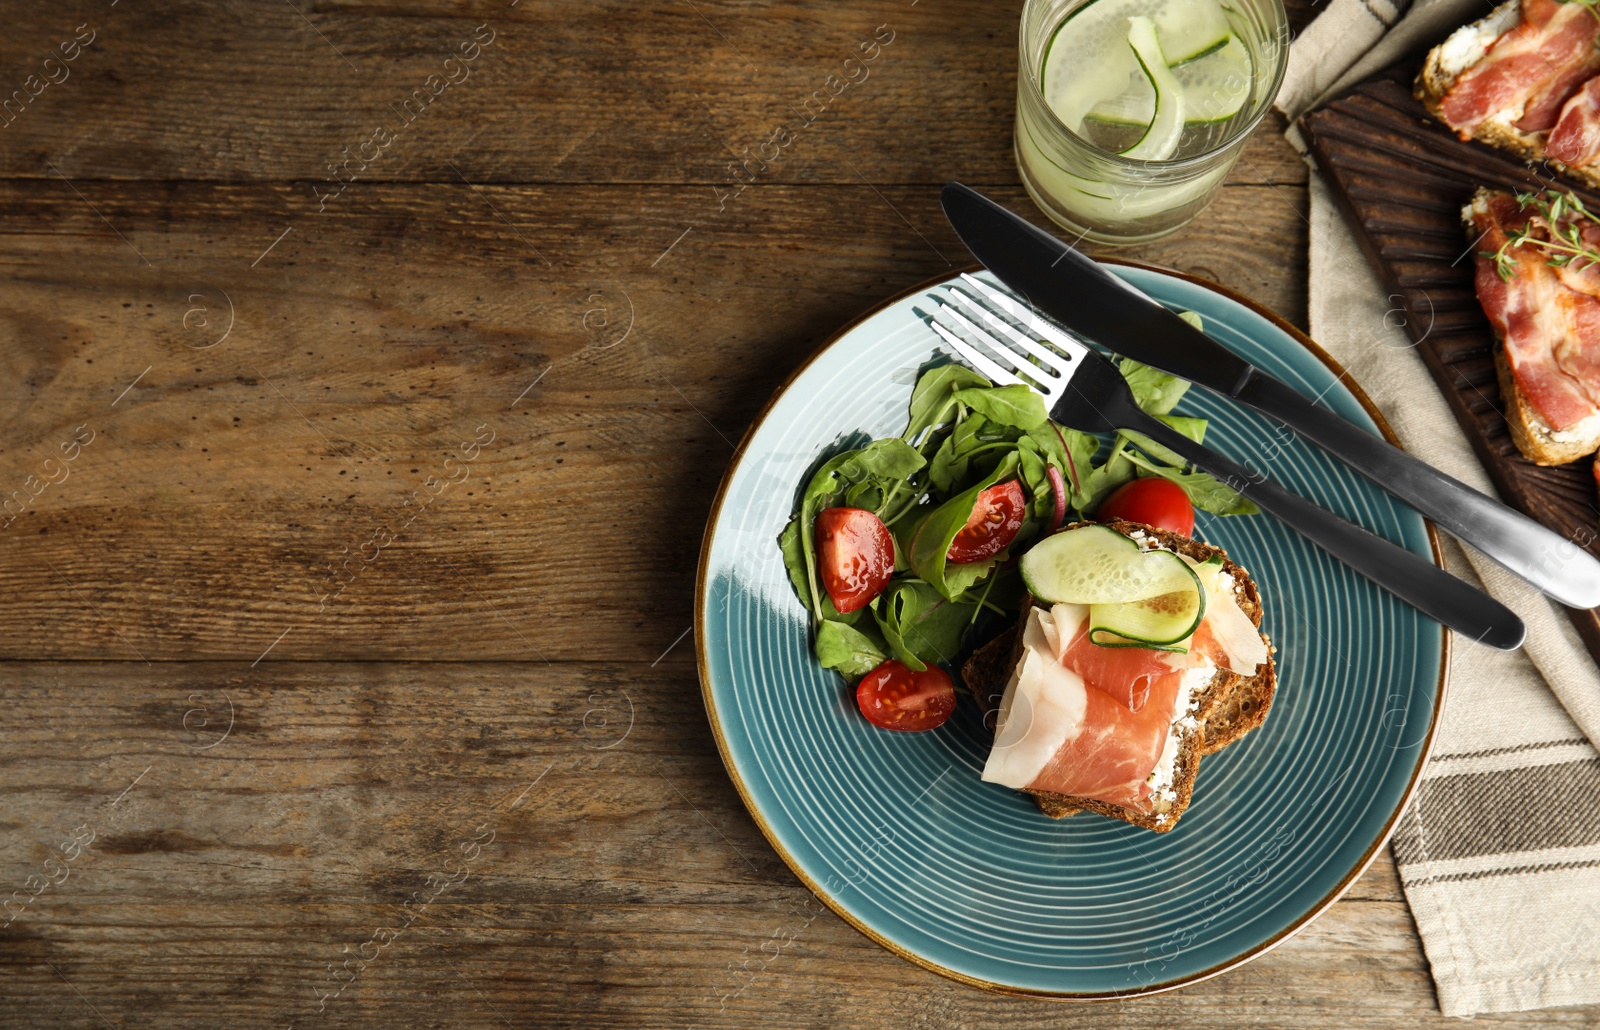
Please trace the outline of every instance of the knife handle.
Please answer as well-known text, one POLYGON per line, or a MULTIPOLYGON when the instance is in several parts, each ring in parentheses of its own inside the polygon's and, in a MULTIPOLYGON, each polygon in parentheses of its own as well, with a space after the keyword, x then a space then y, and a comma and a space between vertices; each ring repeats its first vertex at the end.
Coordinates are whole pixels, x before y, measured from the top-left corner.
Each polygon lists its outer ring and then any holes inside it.
POLYGON ((1482 643, 1505 651, 1520 648, 1527 631, 1521 619, 1506 606, 1418 555, 1349 522, 1235 462, 1196 443, 1147 414, 1130 411, 1125 428, 1145 434, 1214 475, 1344 563, 1435 620, 1482 643))
POLYGON ((1311 401, 1288 385, 1256 370, 1234 396, 1313 441, 1349 467, 1408 504, 1455 536, 1565 605, 1586 609, 1600 605, 1600 561, 1576 544, 1492 498, 1455 479, 1311 401))

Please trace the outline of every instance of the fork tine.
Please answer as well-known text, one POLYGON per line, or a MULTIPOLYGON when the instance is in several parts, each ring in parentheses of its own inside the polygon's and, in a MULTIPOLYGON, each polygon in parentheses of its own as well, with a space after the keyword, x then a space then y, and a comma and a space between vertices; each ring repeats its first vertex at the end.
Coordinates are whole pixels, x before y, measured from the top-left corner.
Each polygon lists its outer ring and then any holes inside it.
POLYGON ((1070 337, 1053 324, 1033 313, 1030 307, 1019 298, 996 288, 968 273, 962 273, 961 278, 1028 328, 1074 355, 1084 349, 1084 344, 1070 337))
POLYGON ((1033 357, 1047 369, 1064 376, 1069 376, 1073 370, 1071 363, 1074 356, 1058 354, 1026 336, 991 310, 961 290, 950 287, 948 293, 965 307, 978 315, 991 327, 1033 357))
POLYGON ((1012 366, 1011 377, 1016 381, 1025 382, 1048 397, 1055 397, 1068 378, 1051 369, 1043 369, 1030 363, 991 333, 976 325, 959 311, 941 298, 937 300, 939 311, 953 321, 973 339, 987 346, 997 359, 1008 363, 1012 366))
POLYGON ((1023 382, 1020 378, 1004 369, 976 348, 949 330, 936 319, 917 308, 913 308, 914 312, 923 318, 931 328, 977 370, 998 385, 1014 385, 1023 382))

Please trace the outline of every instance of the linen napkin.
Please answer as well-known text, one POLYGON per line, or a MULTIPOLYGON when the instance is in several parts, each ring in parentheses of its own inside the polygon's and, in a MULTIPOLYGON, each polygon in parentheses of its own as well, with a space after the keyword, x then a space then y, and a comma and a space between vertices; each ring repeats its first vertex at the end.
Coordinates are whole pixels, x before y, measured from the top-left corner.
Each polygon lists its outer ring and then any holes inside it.
MULTIPOLYGON (((1564 610, 1481 556, 1444 539, 1450 571, 1485 588, 1526 620, 1530 634, 1522 652, 1502 653, 1453 634, 1449 688, 1433 755, 1392 840, 1402 883, 1427 953, 1443 1014, 1455 1016, 1600 1002, 1600 752, 1600 670, 1584 649, 1564 610)), ((1397 311, 1316 172, 1310 180, 1310 331, 1371 395, 1407 448, 1472 486, 1493 492, 1487 476, 1395 316, 1397 311)), ((1311 106, 1488 12, 1483 0, 1418 0, 1406 11, 1403 0, 1334 0, 1294 44, 1279 107, 1293 120, 1311 106)))

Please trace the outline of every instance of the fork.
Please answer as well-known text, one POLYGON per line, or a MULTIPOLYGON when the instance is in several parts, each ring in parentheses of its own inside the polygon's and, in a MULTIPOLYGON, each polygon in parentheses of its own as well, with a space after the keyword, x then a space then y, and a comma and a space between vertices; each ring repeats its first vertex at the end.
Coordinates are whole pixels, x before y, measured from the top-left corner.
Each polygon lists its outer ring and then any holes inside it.
POLYGON ((997 385, 1024 384, 1042 393, 1054 421, 1084 432, 1133 431, 1147 436, 1214 476, 1368 579, 1444 625, 1500 650, 1520 648, 1527 631, 1521 619, 1506 606, 1418 555, 1353 524, 1277 484, 1270 479, 1189 439, 1139 408, 1122 374, 1109 359, 1070 336, 1019 300, 970 275, 962 275, 963 288, 951 283, 927 296, 937 305, 938 317, 914 307, 914 311, 973 368, 997 385))

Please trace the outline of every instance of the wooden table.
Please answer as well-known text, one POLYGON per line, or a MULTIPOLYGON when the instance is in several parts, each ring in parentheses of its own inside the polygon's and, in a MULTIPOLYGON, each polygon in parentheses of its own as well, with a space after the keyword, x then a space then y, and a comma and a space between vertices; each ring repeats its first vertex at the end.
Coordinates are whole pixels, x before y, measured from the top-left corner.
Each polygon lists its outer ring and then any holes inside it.
MULTIPOLYGON (((0 864, 11 899, 0 936, 2 1023, 17 1026, 1181 1026, 1445 1025, 1388 855, 1311 929, 1244 969, 1172 995, 1089 1008, 993 996, 947 981, 884 952, 817 903, 760 836, 723 770, 701 704, 689 624, 695 560, 712 495, 738 438, 774 387, 833 329, 871 304, 966 259, 938 210, 936 184, 957 176, 1038 217, 1018 186, 1011 151, 1017 6, 906 0, 788 3, 467 2, 166 4, 9 4, 0 113, 0 359, 4 364, 0 641, 0 864), (868 73, 843 62, 876 38, 868 73)), ((1269 123, 1211 209, 1181 236, 1135 253, 1226 284, 1304 322, 1306 171, 1269 123)), ((1593 1022, 1600 1012, 1564 1009, 1485 1021, 1509 1025, 1593 1022)))

